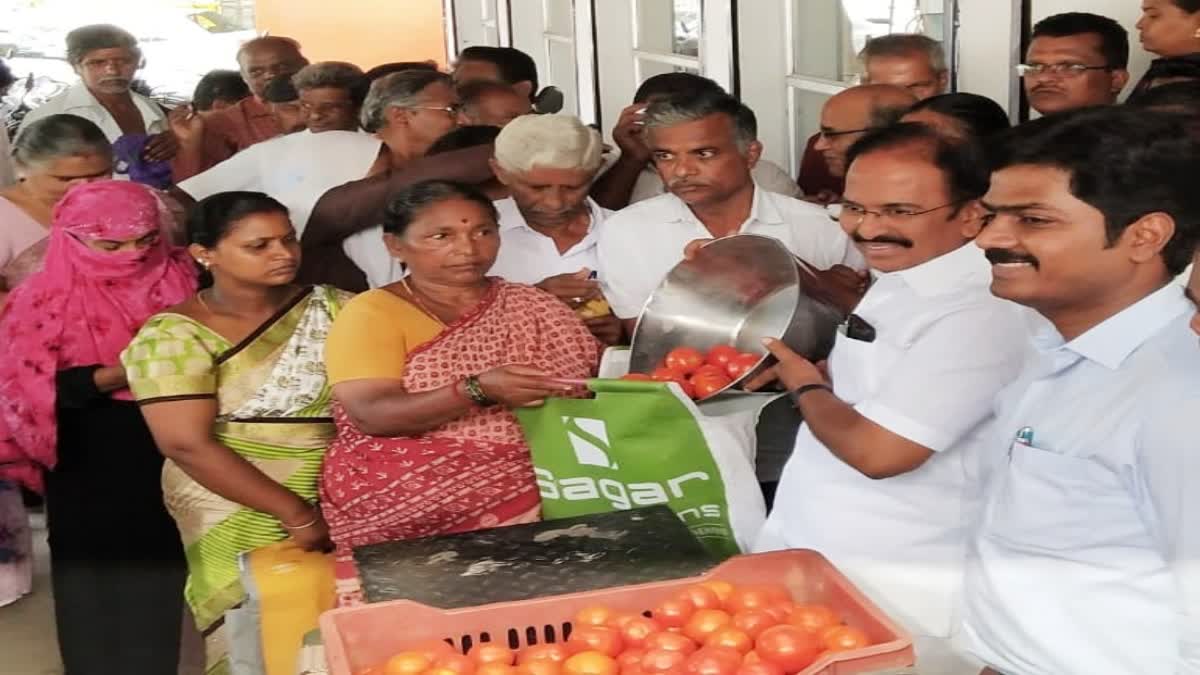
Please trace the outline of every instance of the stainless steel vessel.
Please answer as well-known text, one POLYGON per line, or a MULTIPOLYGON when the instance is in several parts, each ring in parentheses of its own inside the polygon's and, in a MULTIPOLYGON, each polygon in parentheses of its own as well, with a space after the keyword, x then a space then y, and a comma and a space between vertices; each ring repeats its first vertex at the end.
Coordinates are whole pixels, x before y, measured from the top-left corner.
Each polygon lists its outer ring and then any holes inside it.
POLYGON ((824 359, 831 348, 842 313, 824 300, 815 277, 808 266, 790 253, 778 239, 757 235, 739 235, 717 239, 700 248, 693 259, 681 262, 669 273, 645 305, 635 327, 631 348, 631 372, 650 372, 674 347, 691 346, 704 352, 718 345, 731 345, 741 351, 764 355, 754 369, 730 386, 734 387, 773 364, 761 342, 764 337, 778 338, 795 351, 813 360, 824 359))

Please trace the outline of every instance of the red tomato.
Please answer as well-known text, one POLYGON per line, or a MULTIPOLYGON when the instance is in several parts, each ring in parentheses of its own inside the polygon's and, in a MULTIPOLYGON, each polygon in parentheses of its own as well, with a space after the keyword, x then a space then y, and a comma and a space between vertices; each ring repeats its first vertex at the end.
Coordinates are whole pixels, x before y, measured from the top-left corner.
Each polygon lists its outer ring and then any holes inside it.
POLYGON ((635 667, 640 669, 642 659, 646 653, 643 649, 628 649, 617 657, 618 664, 624 674, 628 668, 635 667))
POLYGON ((795 603, 788 601, 773 601, 764 609, 775 618, 778 623, 786 623, 796 607, 795 603))
POLYGON ((810 665, 818 656, 824 647, 818 637, 802 629, 788 625, 779 625, 766 630, 757 639, 755 651, 763 661, 772 663, 789 673, 795 673, 810 665))
POLYGON ((781 622, 765 609, 752 609, 739 612, 733 615, 732 626, 743 631, 755 638, 764 630, 781 622))
POLYGON ((516 668, 508 664, 497 662, 481 663, 475 671, 475 675, 516 675, 516 668))
POLYGON ((641 615, 630 613, 613 613, 612 617, 607 621, 606 625, 620 630, 629 622, 641 615))
POLYGON ((694 585, 686 588, 681 592, 680 596, 685 597, 698 609, 722 609, 722 602, 720 598, 714 590, 708 587, 701 585, 694 585))
POLYGON ((839 618, 828 606, 816 604, 801 604, 795 606, 788 618, 788 623, 806 630, 815 634, 819 634, 825 629, 840 623, 839 618))
POLYGON ((652 371, 650 375, 651 380, 664 382, 675 381, 682 379, 687 379, 685 374, 680 370, 668 367, 659 367, 652 371))
POLYGON ((391 657, 382 667, 382 675, 417 675, 432 667, 433 661, 424 654, 418 651, 406 651, 391 657))
POLYGON ((618 675, 618 662, 612 657, 606 654, 594 651, 584 651, 573 656, 562 664, 562 671, 564 675, 618 675))
POLYGON ((778 601, 764 586, 743 586, 735 589, 728 603, 729 609, 735 613, 755 609, 765 610, 778 601))
POLYGON ((697 650, 697 645, 689 638, 685 635, 668 631, 653 634, 647 637, 643 644, 644 648, 648 651, 663 650, 681 652, 685 654, 689 654, 697 650))
POLYGON ((689 347, 677 347, 668 353, 665 360, 665 365, 669 368, 676 369, 688 374, 693 372, 703 364, 705 360, 703 355, 696 349, 689 347))
POLYGON ((705 356, 705 363, 717 367, 723 371, 727 363, 739 354, 737 349, 728 345, 719 345, 709 350, 705 356))
POLYGON ((646 652, 641 663, 641 670, 648 675, 663 673, 679 672, 689 656, 684 652, 659 649, 655 649, 646 652))
POLYGON ((629 373, 622 376, 618 379, 629 381, 653 381, 650 375, 642 373, 629 373))
POLYGON ((653 619, 641 616, 634 616, 620 629, 626 647, 641 647, 649 636, 663 630, 661 624, 653 619))
POLYGON ((696 371, 690 376, 693 378, 704 376, 715 376, 728 377, 724 367, 709 364, 705 364, 696 369, 696 371))
POLYGON ((756 366, 761 359, 760 355, 744 353, 738 355, 730 360, 726 366, 726 372, 730 378, 735 380, 751 370, 756 366))
POLYGON ((703 400, 710 397, 730 384, 731 380, 726 377, 715 376, 710 376, 696 377, 692 379, 692 384, 695 390, 695 398, 698 400, 703 400))
POLYGON ((567 659, 572 654, 565 644, 561 643, 551 643, 530 646, 522 650, 518 655, 518 664, 522 665, 539 661, 548 661, 553 663, 560 664, 567 659))
POLYGON ((481 643, 472 647, 468 655, 480 664, 493 663, 502 663, 505 665, 512 665, 515 661, 516 655, 512 650, 505 646, 491 643, 481 643))
POLYGON ((704 644, 708 647, 719 647, 733 649, 743 654, 749 653, 753 649, 754 639, 746 632, 731 626, 725 626, 712 633, 706 640, 704 644))
POLYGON ((695 611, 684 626, 684 634, 698 643, 703 643, 711 634, 724 627, 730 625, 732 618, 729 614, 721 610, 711 609, 701 609, 695 611))
POLYGON ((574 654, 590 651, 596 651, 615 658, 623 649, 623 640, 620 633, 617 629, 606 626, 592 625, 594 626, 582 626, 574 629, 566 643, 567 650, 574 654))
POLYGON ((459 675, 459 672, 443 666, 436 666, 424 672, 424 675, 459 675))
POLYGON ((711 590, 716 594, 723 605, 728 601, 734 590, 734 585, 726 581, 716 580, 701 582, 699 585, 711 590))
POLYGON ((662 602, 652 611, 653 618, 666 628, 683 627, 688 621, 696 609, 688 599, 673 598, 662 602))
POLYGON ((771 663, 762 661, 754 663, 744 663, 737 672, 736 675, 785 675, 783 669, 771 663))
POLYGON ((829 628, 822 635, 824 647, 832 652, 848 651, 863 648, 870 645, 869 639, 863 631, 857 628, 842 625, 829 628))
POLYGON ((696 652, 689 657, 684 666, 685 672, 695 675, 733 675, 742 665, 743 658, 742 654, 734 650, 715 647, 705 647, 696 652))
POLYGON ((461 675, 473 675, 477 665, 475 660, 469 657, 455 653, 442 655, 434 664, 435 669, 444 669, 452 671, 461 675))

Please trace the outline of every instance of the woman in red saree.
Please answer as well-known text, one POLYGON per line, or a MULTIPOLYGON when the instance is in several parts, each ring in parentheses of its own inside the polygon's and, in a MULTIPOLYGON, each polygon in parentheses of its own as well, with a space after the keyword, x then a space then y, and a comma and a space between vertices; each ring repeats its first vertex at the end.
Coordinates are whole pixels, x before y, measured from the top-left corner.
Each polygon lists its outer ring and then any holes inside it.
POLYGON ((593 376, 601 346, 569 307, 544 291, 486 276, 499 250, 499 230, 492 202, 472 189, 444 181, 430 181, 409 187, 393 199, 384 218, 384 245, 406 265, 408 276, 400 282, 362 294, 348 302, 335 322, 326 345, 327 370, 333 389, 337 436, 325 457, 321 485, 321 505, 337 550, 338 599, 343 605, 359 600, 359 587, 351 556, 353 547, 395 540, 479 529, 537 520, 540 502, 528 449, 511 408, 538 404, 548 396, 567 394, 578 387, 568 381, 593 376))

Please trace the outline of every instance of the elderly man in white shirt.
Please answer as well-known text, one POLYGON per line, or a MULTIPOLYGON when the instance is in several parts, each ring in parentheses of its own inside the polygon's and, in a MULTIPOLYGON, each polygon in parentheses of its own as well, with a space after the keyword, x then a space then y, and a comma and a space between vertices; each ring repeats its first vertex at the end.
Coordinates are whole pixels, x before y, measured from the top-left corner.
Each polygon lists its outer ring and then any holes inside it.
POLYGON ((653 101, 645 113, 646 139, 658 171, 671 192, 633 205, 614 214, 606 223, 599 239, 599 262, 605 273, 604 292, 616 315, 624 320, 630 332, 643 306, 669 271, 684 257, 685 248, 693 241, 742 233, 766 235, 780 240, 788 249, 821 271, 840 265, 861 269, 864 262, 848 238, 820 207, 764 190, 753 181, 750 171, 758 162, 761 151, 754 114, 748 107, 722 92, 701 91, 653 101))
POLYGON ((984 201, 990 221, 977 241, 993 264, 992 292, 1035 310, 1037 355, 996 401, 998 427, 989 447, 984 506, 968 551, 964 593, 964 627, 973 651, 995 671, 1011 675, 1126 675, 1200 673, 1200 465, 1195 427, 1200 410, 1200 345, 1188 325, 1197 310, 1172 278, 1186 266, 1200 240, 1200 194, 1194 184, 1200 168, 1200 146, 1175 118, 1114 107, 1080 111, 1014 130, 984 201))
POLYGON ((67 60, 80 77, 80 81, 27 114, 22 122, 22 128, 32 122, 50 115, 65 113, 85 118, 97 125, 111 143, 128 134, 147 134, 152 136, 144 151, 145 158, 152 161, 164 161, 173 158, 179 146, 169 128, 166 112, 157 103, 131 90, 133 79, 142 62, 142 54, 133 35, 115 26, 105 25, 89 25, 71 31, 66 38, 67 60))
POLYGON ((865 135, 852 149, 840 221, 866 259, 876 278, 838 336, 827 363, 832 386, 818 367, 773 339, 767 345, 780 363, 751 387, 776 378, 784 384, 805 420, 780 481, 775 506, 754 549, 812 548, 824 554, 915 636, 919 673, 945 675, 970 672, 973 661, 951 643, 971 515, 976 509, 978 453, 986 449, 993 397, 1010 381, 1028 352, 1020 307, 990 295, 988 262, 971 240, 981 227, 983 212, 978 200, 987 189, 988 173, 977 149, 966 143, 954 144, 923 125, 908 123, 865 135))
MULTIPOLYGON (((565 115, 524 115, 507 124, 496 138, 491 166, 498 180, 509 190, 512 196, 495 202, 499 220, 501 243, 499 254, 489 274, 514 282, 537 286, 575 307, 601 297, 600 282, 604 277, 597 255, 597 239, 610 212, 596 204, 587 194, 602 163, 602 141, 598 133, 574 117, 565 115)), ((349 258, 366 273, 372 288, 399 280, 404 274, 403 265, 391 258, 381 243, 382 228, 373 228, 348 239, 343 247, 349 258)), ((597 337, 611 345, 621 340, 621 323, 611 314, 583 319, 597 337)))

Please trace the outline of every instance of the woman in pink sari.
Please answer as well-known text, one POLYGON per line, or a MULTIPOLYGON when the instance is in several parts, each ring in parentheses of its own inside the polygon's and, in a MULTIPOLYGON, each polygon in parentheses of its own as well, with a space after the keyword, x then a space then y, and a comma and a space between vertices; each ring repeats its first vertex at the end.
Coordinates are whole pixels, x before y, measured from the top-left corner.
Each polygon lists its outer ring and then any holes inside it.
POLYGON ((182 545, 162 500, 159 476, 163 461, 128 389, 119 355, 147 317, 190 296, 196 288, 195 269, 182 249, 171 247, 161 235, 167 213, 152 189, 128 182, 102 181, 73 186, 55 207, 44 265, 11 293, 0 317, 0 342, 11 357, 0 360, 0 479, 15 481, 46 495, 56 619, 61 656, 68 673, 163 673, 175 672, 181 627, 184 573, 182 545))
POLYGON ((578 389, 568 381, 593 376, 599 357, 599 344, 570 308, 542 290, 487 277, 500 246, 496 211, 488 199, 471 188, 441 181, 430 181, 405 188, 390 204, 384 219, 384 242, 392 255, 404 263, 409 276, 397 283, 361 294, 347 304, 334 323, 326 347, 326 365, 335 400, 334 417, 338 433, 324 460, 320 502, 336 548, 339 601, 344 605, 359 601, 360 591, 351 555, 353 547, 394 540, 479 529, 537 520, 540 501, 528 449, 512 410, 578 389))

